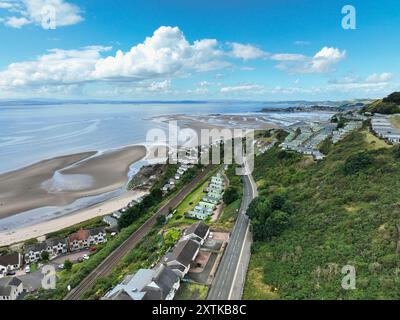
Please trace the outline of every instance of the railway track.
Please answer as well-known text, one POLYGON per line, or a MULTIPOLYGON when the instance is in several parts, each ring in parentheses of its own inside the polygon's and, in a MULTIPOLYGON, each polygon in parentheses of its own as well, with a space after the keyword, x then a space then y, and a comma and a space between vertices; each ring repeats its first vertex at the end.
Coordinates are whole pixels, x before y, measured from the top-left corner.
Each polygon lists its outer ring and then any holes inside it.
POLYGON ((142 241, 142 240, 156 223, 158 216, 167 215, 171 207, 175 207, 188 195, 197 187, 199 182, 205 178, 210 172, 213 166, 208 166, 188 184, 181 189, 177 195, 176 195, 162 207, 150 218, 142 225, 126 240, 106 258, 76 287, 69 292, 63 300, 79 300, 94 284, 98 278, 106 276, 111 273, 111 272, 126 254, 142 241))

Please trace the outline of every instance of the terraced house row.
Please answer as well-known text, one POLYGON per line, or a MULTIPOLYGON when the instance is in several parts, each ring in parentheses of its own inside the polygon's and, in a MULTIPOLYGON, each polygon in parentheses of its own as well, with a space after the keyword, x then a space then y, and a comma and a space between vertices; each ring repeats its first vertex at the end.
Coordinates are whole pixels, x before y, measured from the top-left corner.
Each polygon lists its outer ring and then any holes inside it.
POLYGON ((73 252, 88 248, 92 246, 107 242, 106 232, 104 228, 93 228, 95 229, 84 230, 82 229, 70 235, 66 238, 49 239, 43 242, 27 246, 25 249, 24 257, 27 264, 32 263, 36 263, 42 259, 43 252, 48 252, 50 259, 51 259, 68 252, 73 252))

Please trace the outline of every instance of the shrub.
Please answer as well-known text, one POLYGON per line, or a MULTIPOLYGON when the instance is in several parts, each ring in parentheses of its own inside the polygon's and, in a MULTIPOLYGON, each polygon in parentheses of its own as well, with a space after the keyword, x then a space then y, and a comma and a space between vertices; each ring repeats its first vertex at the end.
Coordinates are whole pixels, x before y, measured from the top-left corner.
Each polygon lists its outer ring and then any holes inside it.
POLYGON ((240 196, 239 191, 237 187, 229 187, 225 192, 223 198, 225 204, 228 205, 232 203, 238 199, 239 199, 240 196))
POLYGON ((362 152, 355 154, 348 157, 345 162, 344 167, 344 174, 349 175, 357 173, 372 166, 374 163, 374 159, 371 154, 370 154, 366 152, 362 152))

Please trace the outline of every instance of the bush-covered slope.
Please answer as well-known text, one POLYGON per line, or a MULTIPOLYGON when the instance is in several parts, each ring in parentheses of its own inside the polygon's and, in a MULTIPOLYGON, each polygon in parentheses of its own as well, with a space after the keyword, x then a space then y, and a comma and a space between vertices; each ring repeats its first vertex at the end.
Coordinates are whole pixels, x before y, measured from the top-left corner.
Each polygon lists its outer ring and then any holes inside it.
POLYGON ((400 222, 400 153, 398 147, 389 147, 378 149, 376 145, 366 140, 366 132, 355 132, 340 143, 332 147, 325 161, 315 163, 310 159, 274 148, 256 159, 254 174, 259 186, 260 195, 267 198, 277 194, 285 194, 293 207, 289 224, 281 233, 264 242, 257 242, 253 245, 252 254, 244 295, 244 299, 400 299, 400 258, 398 245, 399 237, 396 227, 400 222), (356 289, 346 291, 340 286, 344 275, 341 271, 344 265, 353 265, 356 269, 356 289))
POLYGON ((368 112, 374 113, 389 114, 393 114, 400 113, 400 92, 394 92, 387 97, 381 100, 374 101, 374 102, 365 107, 363 111, 368 112))

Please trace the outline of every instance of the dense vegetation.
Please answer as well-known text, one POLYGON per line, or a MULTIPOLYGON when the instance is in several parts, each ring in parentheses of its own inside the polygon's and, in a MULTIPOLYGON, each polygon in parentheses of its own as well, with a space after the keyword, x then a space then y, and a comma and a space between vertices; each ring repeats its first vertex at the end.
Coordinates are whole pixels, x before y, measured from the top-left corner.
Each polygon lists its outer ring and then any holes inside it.
MULTIPOLYGON (((327 158, 319 163, 298 154, 280 151, 276 146, 256 159, 254 173, 259 189, 261 210, 257 213, 250 211, 256 218, 253 227, 255 240, 244 295, 248 299, 400 299, 400 238, 396 226, 400 224, 400 147, 378 147, 376 141, 369 140, 367 132, 359 131, 351 134, 341 142, 329 148, 327 158), (257 229, 263 226, 258 221, 258 214, 264 214, 263 220, 273 213, 270 203, 275 195, 284 195, 287 203, 292 206, 287 216, 279 220, 278 227, 273 234, 264 229, 264 234, 257 229), (344 290, 341 285, 344 275, 341 271, 344 265, 353 265, 356 269, 356 290, 344 290)), ((284 215, 279 212, 279 219, 284 215)))
POLYGON ((252 226, 253 236, 255 241, 262 241, 269 240, 274 236, 279 235, 282 231, 286 229, 289 224, 290 216, 293 211, 293 208, 285 195, 275 194, 268 198, 264 197, 258 197, 251 203, 248 209, 248 214, 252 222, 252 226))
POLYGON ((227 188, 224 194, 223 199, 225 204, 228 205, 239 199, 240 196, 240 192, 238 187, 236 186, 231 186, 227 188))
POLYGON ((122 214, 121 218, 119 219, 118 224, 120 229, 128 227, 130 225, 143 215, 143 213, 147 211, 162 200, 163 196, 160 189, 154 189, 150 194, 143 199, 143 201, 135 205, 122 214))
POLYGON ((394 92, 387 97, 381 100, 378 100, 370 104, 363 109, 363 111, 368 112, 374 113, 389 114, 393 114, 400 113, 400 92, 394 92))

